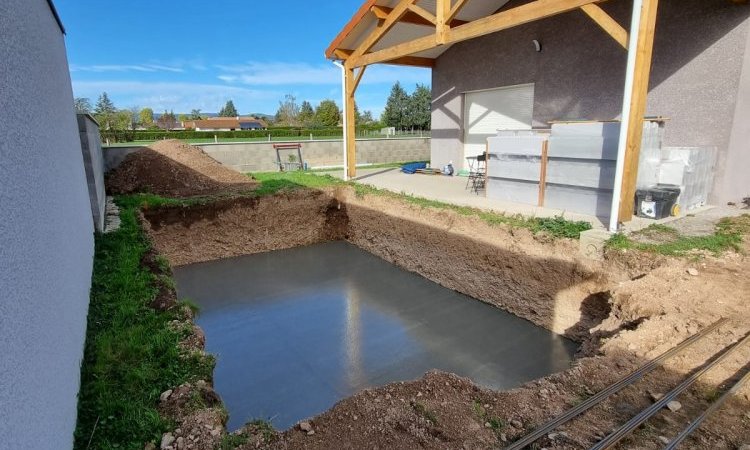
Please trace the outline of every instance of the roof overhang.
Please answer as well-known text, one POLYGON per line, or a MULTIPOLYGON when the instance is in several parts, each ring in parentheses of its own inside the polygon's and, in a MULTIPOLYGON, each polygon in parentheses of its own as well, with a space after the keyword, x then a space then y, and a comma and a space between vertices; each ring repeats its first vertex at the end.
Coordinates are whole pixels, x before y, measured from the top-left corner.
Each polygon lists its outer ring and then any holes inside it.
POLYGON ((581 9, 625 47, 628 33, 595 4, 605 0, 532 0, 516 6, 508 0, 366 0, 329 46, 325 53, 327 58, 344 61, 348 69, 379 63, 432 67, 435 60, 455 43, 510 28, 570 11, 581 9))

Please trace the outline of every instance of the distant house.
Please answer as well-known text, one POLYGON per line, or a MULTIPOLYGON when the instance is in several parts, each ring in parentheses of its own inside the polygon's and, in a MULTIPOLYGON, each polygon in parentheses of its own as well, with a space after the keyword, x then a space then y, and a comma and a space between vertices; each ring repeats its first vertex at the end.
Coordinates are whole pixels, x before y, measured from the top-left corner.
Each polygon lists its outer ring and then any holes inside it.
POLYGON ((230 118, 221 117, 202 120, 192 120, 183 123, 184 128, 188 130, 203 131, 225 131, 248 130, 259 130, 267 128, 267 125, 260 119, 241 117, 230 118))

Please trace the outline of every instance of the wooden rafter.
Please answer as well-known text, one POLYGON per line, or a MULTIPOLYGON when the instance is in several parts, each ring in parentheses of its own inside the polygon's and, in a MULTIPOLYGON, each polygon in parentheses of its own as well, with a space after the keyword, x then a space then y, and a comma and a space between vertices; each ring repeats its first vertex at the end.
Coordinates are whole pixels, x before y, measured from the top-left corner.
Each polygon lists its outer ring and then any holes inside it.
MULTIPOLYGON (((420 16, 412 11, 407 11, 399 20, 399 22, 404 23, 427 26, 434 26, 434 23, 431 22, 420 16)), ((380 20, 384 20, 392 10, 392 8, 378 5, 370 7, 370 11, 380 20)), ((454 27, 468 23, 467 21, 451 18, 450 25, 454 27)))
POLYGON ((436 35, 430 35, 367 54, 355 52, 346 62, 348 67, 357 67, 395 59, 428 50, 442 44, 452 44, 510 28, 577 9, 585 5, 598 2, 602 0, 536 0, 529 3, 488 16, 448 30, 444 43, 439 43, 436 35))
MULTIPOLYGON (((376 27, 355 50, 351 57, 354 59, 358 58, 369 51, 399 20, 408 10, 409 5, 413 4, 417 0, 401 0, 393 9, 384 20, 381 20, 376 27)), ((407 55, 399 55, 403 57, 407 55)))
POLYGON ((581 10, 586 14, 624 48, 627 49, 629 39, 628 32, 614 19, 596 4, 588 4, 581 7, 581 10))
MULTIPOLYGON (((431 58, 418 57, 414 56, 405 56, 392 60, 383 62, 383 64, 407 66, 430 68, 435 67, 435 60, 431 58)), ((334 57, 341 60, 347 60, 352 54, 354 50, 348 49, 336 49, 333 53, 334 57)))
POLYGON ((359 70, 354 79, 352 89, 355 93, 361 81, 367 67, 368 66, 362 66, 359 70))
POLYGON ((434 25, 437 21, 436 16, 431 13, 423 8, 415 4, 410 4, 408 7, 409 10, 418 15, 428 22, 434 25))

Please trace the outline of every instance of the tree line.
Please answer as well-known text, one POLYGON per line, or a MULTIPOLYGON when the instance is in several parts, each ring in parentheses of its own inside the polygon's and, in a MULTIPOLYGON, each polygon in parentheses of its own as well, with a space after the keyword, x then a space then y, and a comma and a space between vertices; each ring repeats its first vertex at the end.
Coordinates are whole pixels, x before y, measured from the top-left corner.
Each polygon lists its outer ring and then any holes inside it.
MULTIPOLYGON (((103 92, 93 107, 89 98, 75 98, 75 108, 77 112, 91 114, 97 121, 103 131, 123 132, 135 130, 139 128, 171 130, 180 127, 182 122, 209 118, 198 109, 194 109, 188 114, 176 114, 172 111, 164 111, 157 119, 152 108, 131 107, 127 108, 117 108, 107 94, 103 92)), ((357 126, 380 127, 393 127, 400 130, 426 130, 430 129, 431 105, 431 93, 429 87, 419 84, 411 94, 407 93, 398 81, 393 86, 380 119, 376 120, 368 109, 361 113, 355 102, 355 122, 357 126)), ((334 100, 322 100, 315 108, 307 99, 299 103, 294 95, 288 94, 280 102, 276 113, 273 117, 263 116, 269 126, 317 128, 341 126, 343 120, 343 113, 334 100)), ((240 116, 232 100, 228 100, 218 113, 218 117, 235 117, 240 116)))

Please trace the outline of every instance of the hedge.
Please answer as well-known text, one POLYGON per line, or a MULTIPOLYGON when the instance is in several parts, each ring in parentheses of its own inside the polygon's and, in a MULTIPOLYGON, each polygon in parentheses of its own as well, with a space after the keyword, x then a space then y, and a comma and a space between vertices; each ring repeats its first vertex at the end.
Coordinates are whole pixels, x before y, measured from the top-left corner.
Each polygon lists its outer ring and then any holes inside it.
MULTIPOLYGON (((267 138, 270 134, 272 138, 285 137, 333 137, 342 136, 342 128, 315 128, 309 129, 285 127, 283 128, 273 128, 262 130, 218 131, 198 131, 190 130, 168 131, 160 130, 156 131, 150 130, 102 130, 101 134, 103 141, 108 139, 112 142, 151 141, 166 139, 211 139, 215 136, 219 138, 267 138)), ((358 128, 358 131, 375 131, 375 128, 358 128)))

